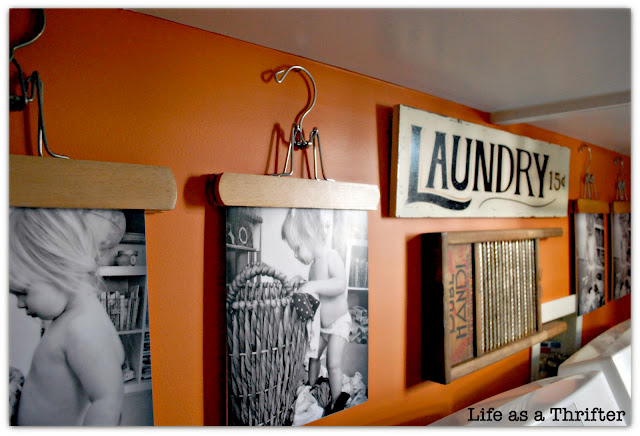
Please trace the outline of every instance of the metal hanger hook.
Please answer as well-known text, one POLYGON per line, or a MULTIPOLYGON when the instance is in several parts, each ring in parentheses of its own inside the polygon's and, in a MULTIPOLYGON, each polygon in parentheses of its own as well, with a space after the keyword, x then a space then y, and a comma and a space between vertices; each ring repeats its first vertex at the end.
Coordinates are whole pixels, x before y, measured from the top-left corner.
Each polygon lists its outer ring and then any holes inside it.
POLYGON ((299 123, 294 122, 292 126, 292 131, 283 173, 273 174, 276 176, 291 176, 293 173, 293 154, 294 148, 305 149, 313 145, 314 169, 314 176, 315 180, 321 180, 318 178, 317 159, 317 152, 320 156, 320 162, 323 179, 327 181, 335 181, 332 179, 327 178, 325 173, 318 129, 314 127, 309 136, 309 140, 305 140, 302 128, 302 124, 306 116, 313 108, 316 102, 317 90, 315 81, 311 73, 301 66, 292 66, 285 70, 281 70, 275 73, 274 77, 277 83, 282 83, 289 72, 293 70, 305 72, 311 80, 313 87, 313 97, 310 106, 302 115, 299 123))
POLYGON ((589 156, 586 167, 586 173, 587 175, 590 174, 589 169, 590 171, 590 166, 592 158, 592 155, 591 150, 589 146, 585 144, 582 144, 579 149, 579 153, 583 153, 582 152, 585 147, 588 151, 589 152, 589 156))
POLYGON ((11 62, 14 58, 15 51, 20 48, 22 48, 31 44, 37 40, 43 33, 45 29, 46 25, 46 17, 44 9, 38 9, 42 15, 42 27, 38 33, 30 40, 19 44, 11 48, 9 62, 11 62))
POLYGON ((300 66, 293 66, 285 70, 281 70, 275 73, 275 79, 277 83, 282 83, 285 78, 290 71, 294 70, 299 71, 303 71, 307 74, 311 81, 313 86, 313 97, 312 102, 310 106, 304 113, 301 117, 298 125, 298 129, 302 132, 302 125, 303 121, 306 116, 313 108, 316 102, 317 89, 315 81, 312 75, 304 67, 300 66))
POLYGON ((618 179, 616 185, 616 201, 627 201, 628 198, 626 194, 626 185, 623 179, 623 172, 624 162, 621 157, 614 158, 614 164, 620 164, 618 175, 618 179))
POLYGON ((589 146, 584 144, 578 149, 581 154, 584 148, 588 149, 589 155, 585 171, 583 197, 589 199, 597 199, 598 197, 597 191, 595 183, 594 176, 590 171, 590 166, 592 158, 591 150, 589 146))
POLYGON ((620 166, 618 174, 618 178, 621 179, 622 179, 623 173, 624 162, 621 157, 616 157, 614 160, 614 164, 620 164, 620 166))

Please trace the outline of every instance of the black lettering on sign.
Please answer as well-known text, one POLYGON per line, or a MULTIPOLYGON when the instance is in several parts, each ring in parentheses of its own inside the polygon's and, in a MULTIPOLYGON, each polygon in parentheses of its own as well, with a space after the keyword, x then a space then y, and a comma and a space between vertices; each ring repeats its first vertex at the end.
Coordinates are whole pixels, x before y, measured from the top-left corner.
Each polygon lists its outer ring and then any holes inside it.
MULTIPOLYGON (((409 181, 407 203, 422 202, 431 203, 450 210, 464 210, 470 206, 472 199, 464 201, 455 199, 453 193, 466 191, 473 180, 471 191, 503 194, 510 190, 512 195, 544 198, 545 174, 550 174, 549 190, 558 190, 565 186, 564 177, 556 173, 548 172, 549 155, 518 148, 513 149, 504 144, 490 143, 487 148, 482 140, 452 134, 449 145, 453 148, 448 155, 447 133, 437 131, 433 132, 433 147, 430 153, 430 161, 422 168, 427 181, 423 187, 419 187, 420 173, 420 157, 423 128, 412 124, 411 129, 409 181), (432 190, 440 192, 419 192, 419 188, 432 190), (452 196, 446 195, 451 190, 452 196)), ((509 197, 505 200, 517 201, 509 197)))
MULTIPOLYGON (((452 210, 462 210, 467 208, 472 200, 464 201, 457 201, 446 197, 431 193, 418 192, 419 166, 420 148, 422 128, 418 126, 412 125, 412 130, 410 156, 410 166, 409 183, 407 203, 420 202, 428 202, 452 210)), ((441 147, 442 147, 442 153, 446 152, 443 135, 441 147)), ((445 183, 446 174, 442 174, 442 183, 445 183)), ((430 170, 430 180, 434 169, 432 164, 430 170)), ((446 159, 439 157, 436 159, 446 161, 446 159)), ((434 149, 434 155, 436 155, 436 150, 434 149)), ((438 140, 436 135, 436 145, 438 140)), ((443 171, 446 173, 446 169, 443 171)))

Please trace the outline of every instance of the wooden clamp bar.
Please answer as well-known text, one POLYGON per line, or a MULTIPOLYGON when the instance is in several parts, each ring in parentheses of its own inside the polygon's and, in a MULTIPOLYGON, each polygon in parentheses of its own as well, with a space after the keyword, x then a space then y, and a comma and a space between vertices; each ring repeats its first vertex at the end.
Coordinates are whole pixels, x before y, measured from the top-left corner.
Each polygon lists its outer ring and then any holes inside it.
POLYGON ((567 330, 567 323, 562 321, 553 321, 542 325, 541 329, 536 333, 530 336, 521 339, 496 350, 455 366, 451 367, 451 381, 455 380, 510 356, 555 336, 567 330))
POLYGON ((55 208, 135 209, 153 212, 170 210, 174 208, 177 200, 177 186, 172 172, 169 167, 40 157, 30 156, 10 155, 9 204, 14 207, 55 208))
POLYGON ((614 201, 611 205, 611 212, 615 214, 630 213, 631 213, 631 203, 628 201, 614 201))
POLYGON ((608 214, 610 211, 610 206, 608 202, 598 200, 584 199, 578 199, 573 202, 573 213, 597 213, 608 214))
POLYGON ((476 231, 459 231, 446 233, 446 242, 449 244, 465 244, 490 241, 509 241, 531 239, 541 239, 562 236, 563 232, 561 228, 539 228, 537 229, 523 229, 476 231))
POLYGON ((213 183, 208 184, 209 197, 214 199, 215 204, 222 206, 277 207, 336 209, 365 210, 373 210, 377 209, 381 193, 376 185, 325 181, 287 177, 230 173, 223 173, 214 176, 213 183))

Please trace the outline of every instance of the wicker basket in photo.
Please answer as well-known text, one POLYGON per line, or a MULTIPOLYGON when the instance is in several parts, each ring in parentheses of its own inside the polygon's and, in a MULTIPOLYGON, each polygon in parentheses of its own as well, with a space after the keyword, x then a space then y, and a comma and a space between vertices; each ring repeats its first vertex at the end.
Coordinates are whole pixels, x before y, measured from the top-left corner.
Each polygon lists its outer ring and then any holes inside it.
POLYGON ((293 290, 284 274, 263 263, 255 263, 245 267, 227 287, 227 318, 229 365, 228 370, 229 406, 229 425, 267 425, 272 426, 291 425, 297 389, 301 381, 307 343, 305 323, 298 315, 291 302, 293 290))

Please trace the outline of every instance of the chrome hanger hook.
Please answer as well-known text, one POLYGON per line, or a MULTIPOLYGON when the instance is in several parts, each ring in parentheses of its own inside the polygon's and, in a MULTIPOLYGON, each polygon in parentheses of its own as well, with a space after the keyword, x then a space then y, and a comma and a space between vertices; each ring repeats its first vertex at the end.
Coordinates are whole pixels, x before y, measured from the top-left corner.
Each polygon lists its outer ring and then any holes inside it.
POLYGON ((585 144, 582 144, 579 149, 579 151, 581 154, 584 148, 585 148, 588 150, 589 154, 589 156, 586 167, 586 173, 589 174, 590 166, 592 158, 592 154, 591 150, 589 146, 585 144))
POLYGON ((590 166, 592 158, 591 148, 586 144, 582 144, 579 149, 579 153, 583 153, 582 152, 585 147, 589 151, 589 155, 585 171, 583 198, 591 199, 593 194, 594 199, 597 199, 597 192, 595 184, 594 175, 590 171, 590 166))
POLYGON ((624 162, 621 157, 614 158, 614 164, 620 164, 618 175, 618 180, 616 184, 616 201, 627 201, 628 199, 626 192, 626 185, 623 179, 623 172, 624 162))
POLYGON ((36 93, 38 105, 38 155, 43 157, 43 147, 49 155, 55 158, 69 159, 69 157, 55 153, 49 147, 46 134, 43 111, 43 84, 37 71, 32 74, 31 79, 34 83, 36 89, 36 93))
POLYGON ((293 70, 305 72, 311 80, 313 87, 313 96, 312 101, 309 107, 300 118, 300 123, 293 122, 289 145, 283 173, 273 174, 275 176, 291 176, 293 173, 293 154, 295 147, 303 150, 313 145, 314 169, 314 176, 315 180, 321 180, 318 178, 317 157, 317 152, 319 153, 319 157, 323 179, 327 181, 336 181, 328 178, 325 173, 320 142, 320 137, 317 127, 313 128, 309 136, 309 140, 305 140, 302 128, 302 124, 305 118, 315 106, 317 94, 317 90, 315 81, 312 75, 303 66, 292 66, 285 70, 281 70, 275 73, 274 77, 277 83, 282 83, 289 72, 293 70))
POLYGON ((620 164, 620 166, 618 174, 618 178, 621 179, 623 174, 624 161, 623 161, 621 157, 616 157, 614 160, 614 164, 620 164))
POLYGON ((311 145, 311 141, 305 141, 302 135, 302 125, 305 118, 308 115, 315 105, 316 101, 317 90, 315 81, 310 72, 301 66, 293 66, 285 70, 281 70, 275 73, 275 79, 277 83, 282 83, 285 78, 291 70, 303 71, 307 74, 311 81, 313 86, 313 97, 312 102, 310 106, 304 113, 301 117, 300 121, 297 125, 297 129, 302 140, 300 141, 296 141, 295 145, 303 148, 311 145))
POLYGON ((13 62, 15 52, 16 50, 22 48, 31 44, 37 40, 43 33, 45 29, 46 25, 46 17, 44 9, 39 9, 42 15, 42 27, 40 31, 30 40, 23 43, 18 44, 11 48, 9 62, 13 62))
POLYGON ((15 51, 33 43, 43 34, 46 26, 46 15, 44 9, 35 10, 41 13, 41 17, 42 27, 34 37, 27 41, 17 44, 10 48, 10 54, 9 63, 14 64, 17 70, 18 74, 17 78, 20 89, 20 94, 16 95, 10 94, 9 99, 10 107, 10 111, 21 111, 33 100, 34 88, 34 84, 32 81, 33 77, 26 77, 20 65, 15 57, 15 51), (29 87, 31 84, 31 94, 29 97, 29 87))
POLYGON ((38 155, 42 157, 44 154, 44 149, 52 157, 57 158, 70 159, 67 156, 54 153, 49 147, 46 134, 43 111, 43 83, 37 70, 29 76, 25 76, 21 67, 14 56, 17 49, 30 45, 38 39, 44 32, 46 25, 46 15, 44 9, 38 9, 41 15, 42 27, 34 37, 28 41, 18 44, 11 48, 9 62, 14 64, 18 71, 18 79, 22 95, 10 95, 9 102, 10 111, 23 111, 27 105, 34 100, 34 94, 37 99, 38 107, 38 127, 37 131, 38 151, 38 155))

